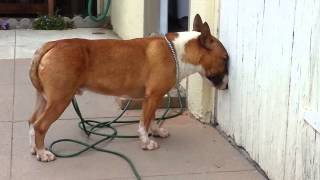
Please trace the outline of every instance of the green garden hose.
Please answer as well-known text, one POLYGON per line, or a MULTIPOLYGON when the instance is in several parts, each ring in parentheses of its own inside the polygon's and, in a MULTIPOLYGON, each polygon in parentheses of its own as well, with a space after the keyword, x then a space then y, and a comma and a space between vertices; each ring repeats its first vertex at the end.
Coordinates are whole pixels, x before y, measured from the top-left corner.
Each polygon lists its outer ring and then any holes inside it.
MULTIPOLYGON (((138 123, 140 120, 118 121, 128 109, 130 105, 131 101, 128 101, 123 111, 116 117, 113 120, 101 122, 93 120, 84 119, 81 112, 75 97, 72 100, 73 107, 78 116, 80 120, 78 124, 79 128, 84 131, 87 136, 94 135, 101 137, 101 139, 92 144, 90 144, 76 140, 70 139, 62 139, 54 141, 50 146, 49 149, 52 153, 58 157, 62 157, 65 158, 77 156, 84 152, 85 152, 91 149, 102 152, 110 153, 118 156, 125 160, 129 165, 133 172, 136 178, 139 180, 142 179, 132 162, 128 157, 121 153, 101 148, 97 147, 97 145, 103 142, 109 142, 116 138, 137 138, 140 136, 134 135, 120 135, 116 129, 112 124, 129 124, 138 123), (83 149, 73 153, 64 154, 60 154, 56 152, 53 148, 54 145, 63 142, 69 142, 78 144, 83 146, 83 149), (112 133, 106 133, 96 132, 100 129, 107 129, 112 131, 112 133)), ((166 109, 162 116, 160 118, 156 118, 158 124, 162 125, 161 124, 164 120, 176 117, 182 114, 184 110, 182 104, 182 98, 180 92, 178 87, 177 91, 180 111, 175 114, 169 116, 168 114, 170 110, 171 102, 171 98, 168 93, 168 99, 166 109)))
POLYGON ((111 2, 111 0, 105 0, 105 7, 102 14, 100 16, 96 17, 92 14, 92 10, 93 2, 92 0, 88 0, 88 14, 91 19, 96 22, 102 21, 107 17, 111 2))

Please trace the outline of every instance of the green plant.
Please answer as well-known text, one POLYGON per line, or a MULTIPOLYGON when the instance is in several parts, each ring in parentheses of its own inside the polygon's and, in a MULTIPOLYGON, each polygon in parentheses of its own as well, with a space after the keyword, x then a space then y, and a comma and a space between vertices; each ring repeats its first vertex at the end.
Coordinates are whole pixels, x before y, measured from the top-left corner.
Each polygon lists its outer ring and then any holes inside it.
POLYGON ((33 29, 38 30, 61 30, 66 29, 73 28, 73 22, 71 21, 66 21, 60 16, 56 15, 54 16, 41 16, 34 21, 32 25, 33 29))

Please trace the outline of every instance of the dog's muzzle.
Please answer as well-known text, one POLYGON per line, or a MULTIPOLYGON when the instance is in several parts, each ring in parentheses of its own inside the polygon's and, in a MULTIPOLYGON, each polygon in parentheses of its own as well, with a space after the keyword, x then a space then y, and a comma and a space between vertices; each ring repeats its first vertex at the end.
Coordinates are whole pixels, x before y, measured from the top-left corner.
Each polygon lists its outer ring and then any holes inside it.
POLYGON ((207 76, 207 79, 218 89, 223 90, 228 89, 228 75, 216 75, 214 76, 207 76))

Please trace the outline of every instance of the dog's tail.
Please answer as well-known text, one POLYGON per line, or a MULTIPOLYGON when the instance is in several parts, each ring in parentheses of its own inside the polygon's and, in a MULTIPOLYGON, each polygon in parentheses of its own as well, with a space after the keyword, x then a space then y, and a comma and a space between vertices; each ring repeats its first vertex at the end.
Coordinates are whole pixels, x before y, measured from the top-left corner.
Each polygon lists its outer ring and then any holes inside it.
POLYGON ((42 86, 38 75, 38 71, 39 65, 43 56, 51 49, 52 49, 55 44, 54 42, 49 42, 45 44, 41 47, 42 48, 37 49, 32 58, 32 63, 29 71, 29 75, 32 83, 35 88, 40 92, 42 91, 42 86))

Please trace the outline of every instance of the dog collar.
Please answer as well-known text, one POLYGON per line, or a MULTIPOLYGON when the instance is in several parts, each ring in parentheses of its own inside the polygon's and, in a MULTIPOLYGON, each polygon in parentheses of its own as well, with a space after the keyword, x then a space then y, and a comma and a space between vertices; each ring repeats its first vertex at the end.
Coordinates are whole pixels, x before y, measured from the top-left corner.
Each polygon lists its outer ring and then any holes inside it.
POLYGON ((164 34, 164 37, 167 43, 169 48, 170 48, 173 58, 174 61, 176 65, 176 77, 177 81, 176 83, 178 84, 180 79, 179 74, 179 66, 177 58, 175 49, 173 43, 167 39, 167 38, 164 34))

